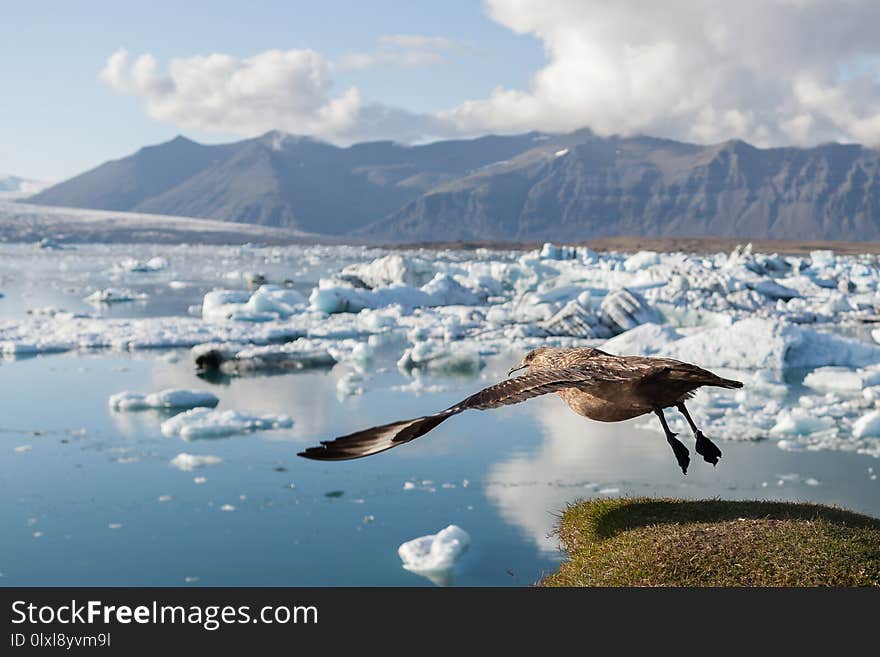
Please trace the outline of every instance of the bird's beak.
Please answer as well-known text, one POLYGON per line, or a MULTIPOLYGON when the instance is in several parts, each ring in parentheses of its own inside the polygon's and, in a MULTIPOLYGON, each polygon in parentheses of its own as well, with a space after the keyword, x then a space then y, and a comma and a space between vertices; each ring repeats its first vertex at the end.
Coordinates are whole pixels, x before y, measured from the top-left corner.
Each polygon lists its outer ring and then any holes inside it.
POLYGON ((508 373, 508 377, 509 377, 515 372, 524 369, 528 367, 528 365, 522 364, 518 366, 510 369, 508 373))

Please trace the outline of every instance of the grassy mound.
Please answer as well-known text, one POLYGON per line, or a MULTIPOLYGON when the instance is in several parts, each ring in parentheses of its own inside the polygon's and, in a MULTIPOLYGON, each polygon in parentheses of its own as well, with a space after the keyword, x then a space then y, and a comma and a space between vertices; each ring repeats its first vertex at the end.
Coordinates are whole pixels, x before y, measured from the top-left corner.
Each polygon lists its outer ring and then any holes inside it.
POLYGON ((581 501, 572 505, 563 514, 557 532, 570 558, 540 583, 544 586, 880 586, 880 520, 827 506, 778 502, 628 498, 581 501))

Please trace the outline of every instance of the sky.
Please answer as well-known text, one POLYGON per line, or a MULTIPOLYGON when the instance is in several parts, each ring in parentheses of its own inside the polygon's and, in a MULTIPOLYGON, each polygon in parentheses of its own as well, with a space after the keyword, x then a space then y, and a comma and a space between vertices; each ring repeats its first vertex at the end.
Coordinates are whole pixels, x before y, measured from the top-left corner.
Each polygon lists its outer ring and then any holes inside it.
POLYGON ((741 138, 760 146, 809 145, 835 140, 880 146, 880 3, 873 0, 666 0, 655 2, 632 0, 432 0, 345 2, 340 0, 231 3, 192 1, 129 3, 84 0, 77 3, 31 0, 2 6, 3 36, 0 42, 0 173, 56 181, 180 134, 208 143, 247 138, 275 129, 344 144, 377 138, 407 142, 537 130, 560 132, 588 126, 599 134, 648 134, 702 143, 741 138))

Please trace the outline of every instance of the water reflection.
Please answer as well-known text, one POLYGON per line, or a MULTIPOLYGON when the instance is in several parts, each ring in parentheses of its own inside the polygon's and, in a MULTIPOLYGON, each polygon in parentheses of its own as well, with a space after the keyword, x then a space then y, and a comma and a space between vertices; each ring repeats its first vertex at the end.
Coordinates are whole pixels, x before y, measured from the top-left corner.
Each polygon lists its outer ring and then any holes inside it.
POLYGON ((401 543, 457 523, 472 536, 472 544, 455 568, 455 586, 531 584, 558 559, 556 540, 548 537, 559 512, 577 498, 605 495, 644 495, 802 499, 834 503, 880 516, 880 483, 866 470, 877 462, 862 455, 836 452, 784 452, 771 443, 719 443, 725 454, 717 469, 696 460, 684 478, 661 434, 635 427, 641 420, 620 424, 593 423, 575 415, 555 395, 494 411, 464 413, 414 443, 365 460, 326 464, 300 460, 295 455, 302 445, 390 420, 442 409, 502 376, 516 355, 491 358, 478 378, 462 382, 426 376, 420 396, 402 387, 411 381, 395 369, 393 360, 378 359, 366 373, 364 394, 338 400, 336 387, 348 367, 267 377, 234 377, 219 385, 197 378, 188 350, 173 352, 62 354, 8 362, 0 366, 0 399, 6 399, 0 430, 0 521, 6 529, 0 542, 6 584, 231 585, 442 585, 403 569, 396 550, 401 543), (121 391, 152 392, 167 388, 209 389, 221 399, 217 409, 292 415, 293 428, 190 443, 162 435, 158 427, 167 414, 153 410, 115 414, 107 407, 108 396, 121 391), (181 452, 215 456, 222 461, 187 473, 170 465, 181 452))

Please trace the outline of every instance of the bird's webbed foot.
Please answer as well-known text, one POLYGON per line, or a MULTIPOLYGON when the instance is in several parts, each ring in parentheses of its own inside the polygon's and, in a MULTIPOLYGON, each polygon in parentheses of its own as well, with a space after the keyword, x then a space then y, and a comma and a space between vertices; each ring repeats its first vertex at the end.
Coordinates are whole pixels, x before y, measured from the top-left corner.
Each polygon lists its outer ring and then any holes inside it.
POLYGON ((714 466, 716 466, 722 454, 721 450, 698 429, 695 433, 696 442, 695 447, 696 452, 701 455, 706 462, 710 463, 714 466))
POLYGON ((676 438, 677 434, 671 433, 667 435, 667 440, 672 448, 672 449, 683 474, 687 475, 687 469, 690 462, 689 451, 685 445, 681 441, 676 438))

